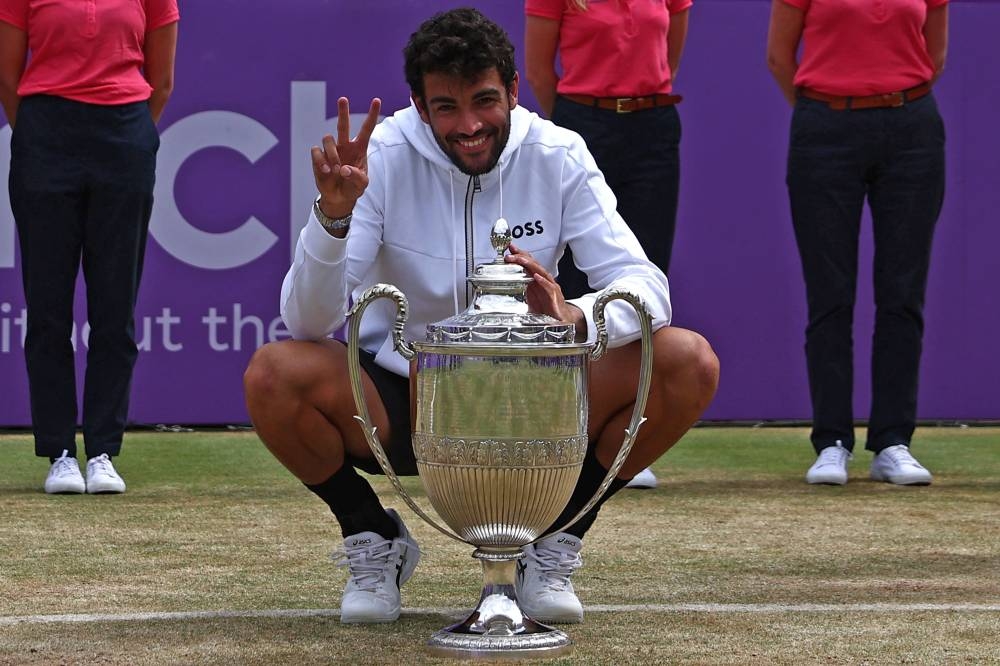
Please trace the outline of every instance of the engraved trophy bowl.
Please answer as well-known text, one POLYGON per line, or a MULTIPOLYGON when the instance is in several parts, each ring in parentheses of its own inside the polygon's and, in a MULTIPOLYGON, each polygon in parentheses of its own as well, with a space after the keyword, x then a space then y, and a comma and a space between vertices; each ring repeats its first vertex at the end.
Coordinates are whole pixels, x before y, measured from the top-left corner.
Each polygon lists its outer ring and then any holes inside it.
POLYGON ((651 376, 651 317, 638 296, 612 288, 600 293, 594 307, 597 342, 575 343, 575 325, 527 311, 526 288, 532 280, 520 266, 503 262, 511 237, 506 221, 500 219, 490 237, 497 254, 493 262, 478 266, 468 279, 473 288, 473 303, 464 313, 428 326, 425 341, 407 343, 402 339, 409 306, 403 293, 391 285, 375 284, 359 298, 349 313, 348 358, 353 395, 364 434, 383 471, 408 506, 429 524, 450 537, 474 547, 483 568, 484 584, 478 605, 465 620, 435 633, 427 644, 433 653, 443 656, 498 659, 553 656, 567 652, 572 642, 564 632, 534 621, 519 608, 514 587, 516 563, 526 545, 565 529, 593 507, 622 467, 641 424, 651 376), (603 483, 588 504, 567 523, 550 530, 573 494, 587 449, 588 398, 587 387, 589 363, 604 354, 607 342, 604 308, 615 299, 625 299, 637 311, 642 335, 642 359, 635 407, 621 447, 603 483), (395 300, 397 311, 392 333, 395 350, 415 365, 414 389, 415 411, 412 439, 418 472, 432 507, 447 527, 425 513, 404 490, 379 441, 363 398, 358 349, 360 324, 365 308, 380 297, 395 300))

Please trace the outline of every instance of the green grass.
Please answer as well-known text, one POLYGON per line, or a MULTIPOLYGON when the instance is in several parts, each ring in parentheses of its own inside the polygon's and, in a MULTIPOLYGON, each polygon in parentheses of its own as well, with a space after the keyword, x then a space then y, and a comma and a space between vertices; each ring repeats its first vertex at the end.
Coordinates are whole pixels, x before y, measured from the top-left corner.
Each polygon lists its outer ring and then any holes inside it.
MULTIPOLYGON (((936 476, 930 488, 903 488, 867 480, 868 452, 857 451, 846 487, 808 487, 801 478, 814 457, 803 428, 705 428, 694 429, 654 467, 663 485, 653 491, 624 491, 608 504, 586 540, 585 566, 573 579, 584 604, 844 604, 877 603, 1000 604, 1000 430, 993 428, 922 428, 916 435, 914 452, 936 476)), ((274 461, 252 433, 197 432, 168 434, 130 432, 117 465, 130 487, 123 496, 46 496, 40 489, 48 463, 34 457, 29 436, 0 436, 0 619, 33 615, 337 608, 345 574, 327 559, 340 535, 327 509, 274 461)), ((565 627, 575 644, 572 656, 554 663, 783 663, 1000 663, 1000 611, 686 612, 662 611, 588 612, 584 624, 565 627)), ((432 612, 405 612, 398 624, 347 628, 334 617, 208 619, 0 625, 0 664, 193 664, 440 663, 421 652, 425 639, 452 619, 432 612)), ((468 548, 437 533, 404 508, 402 513, 425 553, 419 569, 403 591, 404 608, 471 608, 479 594, 480 570, 468 548)), ((389 506, 402 507, 382 477, 372 481, 389 506)), ((418 478, 403 480, 408 490, 426 507, 418 478)))

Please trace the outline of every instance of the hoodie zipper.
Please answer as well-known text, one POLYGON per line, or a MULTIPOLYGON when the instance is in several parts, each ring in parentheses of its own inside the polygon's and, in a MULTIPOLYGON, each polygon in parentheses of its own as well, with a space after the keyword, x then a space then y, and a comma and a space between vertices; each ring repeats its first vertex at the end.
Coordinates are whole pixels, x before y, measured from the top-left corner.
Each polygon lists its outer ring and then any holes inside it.
MULTIPOLYGON (((465 226, 466 254, 466 276, 471 276, 475 270, 474 241, 474 230, 473 207, 475 194, 482 191, 479 176, 475 175, 470 177, 465 198, 465 210, 464 214, 465 226)), ((466 300, 465 307, 469 307, 472 301, 472 285, 466 280, 466 300)))

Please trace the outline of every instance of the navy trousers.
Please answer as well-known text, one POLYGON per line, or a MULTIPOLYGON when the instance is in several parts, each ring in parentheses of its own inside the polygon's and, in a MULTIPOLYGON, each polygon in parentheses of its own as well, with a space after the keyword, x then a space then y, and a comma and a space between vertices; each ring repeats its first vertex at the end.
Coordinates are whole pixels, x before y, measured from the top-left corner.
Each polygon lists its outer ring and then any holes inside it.
MULTIPOLYGON (((617 210, 635 234, 646 254, 664 273, 668 273, 674 236, 679 187, 679 146, 681 135, 680 117, 675 106, 665 106, 624 114, 576 103, 557 96, 552 115, 553 123, 580 133, 617 200, 617 210)), ((567 251, 560 262, 558 280, 565 296, 571 299, 591 291, 586 276, 574 265, 571 252, 567 251)))
POLYGON ((932 94, 900 107, 836 111, 823 102, 798 98, 793 114, 786 176, 792 216, 805 281, 808 309, 805 347, 813 414, 812 443, 817 452, 839 440, 850 450, 854 444, 852 404, 853 372, 852 332, 858 264, 858 240, 862 209, 866 198, 872 214, 875 253, 873 274, 876 311, 871 364, 872 400, 865 448, 877 452, 889 446, 909 443, 915 426, 919 369, 924 322, 923 313, 933 233, 942 206, 945 179, 944 128, 932 94))
POLYGON ((87 295, 87 314, 90 328, 83 396, 82 428, 87 457, 119 454, 127 417, 132 373, 137 354, 134 332, 134 313, 153 198, 154 175, 159 136, 145 102, 114 106, 92 105, 52 96, 30 96, 21 101, 11 142, 10 198, 19 239, 22 275, 28 315, 25 348, 36 455, 57 458, 65 448, 75 457, 78 413, 73 349, 71 343, 75 283, 82 263, 87 295))

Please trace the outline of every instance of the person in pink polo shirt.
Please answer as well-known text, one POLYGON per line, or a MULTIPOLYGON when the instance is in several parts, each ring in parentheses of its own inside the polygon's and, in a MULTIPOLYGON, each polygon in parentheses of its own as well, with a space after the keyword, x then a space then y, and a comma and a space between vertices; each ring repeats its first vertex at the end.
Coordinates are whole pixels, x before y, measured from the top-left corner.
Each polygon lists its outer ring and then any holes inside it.
POLYGON ((110 460, 120 453, 127 416, 132 373, 137 354, 133 318, 153 197, 154 173, 159 140, 156 125, 172 89, 179 12, 175 0, 0 0, 0 101, 11 127, 10 200, 19 239, 22 276, 28 315, 25 348, 36 455, 49 458, 51 465, 44 486, 46 493, 122 493, 126 485, 110 460), (88 461, 85 480, 76 461, 77 394, 71 336, 75 282, 82 262, 86 285, 89 334, 82 416, 83 436, 88 461))
POLYGON ((852 404, 853 373, 852 328, 857 276, 859 226, 865 200, 871 210, 875 248, 874 279, 876 314, 871 365, 872 400, 865 447, 875 454, 870 467, 871 479, 906 485, 929 485, 933 476, 909 452, 915 423, 925 295, 933 233, 943 203, 945 130, 930 88, 943 70, 947 47, 947 0, 773 0, 767 50, 768 64, 784 95, 794 107, 786 174, 792 217, 803 268, 807 298, 806 356, 813 412, 812 443, 818 457, 806 474, 807 483, 845 485, 854 443, 852 404))
MULTIPOLYGON (((615 195, 618 211, 635 234, 649 258, 668 276, 674 236, 679 187, 679 144, 682 126, 675 106, 682 99, 671 92, 685 44, 691 0, 526 0, 526 78, 543 111, 555 123, 581 134, 615 195)), ((584 266, 577 267, 569 250, 559 263, 559 282, 566 297, 575 297, 590 291, 584 266)), ((652 470, 646 469, 629 482, 628 488, 654 488, 658 482, 652 470)))

